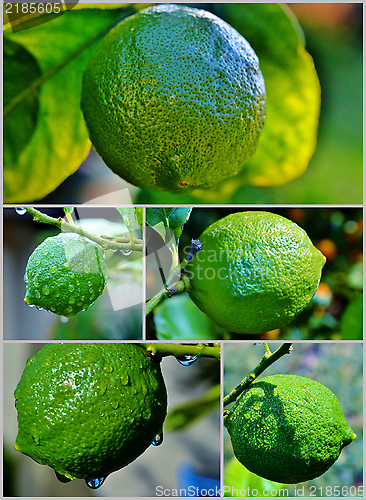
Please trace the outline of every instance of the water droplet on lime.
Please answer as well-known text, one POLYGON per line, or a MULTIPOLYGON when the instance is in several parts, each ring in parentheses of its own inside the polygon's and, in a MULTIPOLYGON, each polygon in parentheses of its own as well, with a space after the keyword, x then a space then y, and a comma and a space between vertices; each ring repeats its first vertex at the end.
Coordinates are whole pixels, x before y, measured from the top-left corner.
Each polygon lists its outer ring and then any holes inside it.
POLYGON ((161 445, 163 441, 163 432, 161 431, 158 433, 157 433, 152 442, 152 445, 157 446, 161 445))
POLYGON ((105 477, 101 477, 101 478, 94 479, 92 480, 86 481, 87 486, 92 489, 96 489, 100 487, 101 487, 104 482, 106 478, 105 477))

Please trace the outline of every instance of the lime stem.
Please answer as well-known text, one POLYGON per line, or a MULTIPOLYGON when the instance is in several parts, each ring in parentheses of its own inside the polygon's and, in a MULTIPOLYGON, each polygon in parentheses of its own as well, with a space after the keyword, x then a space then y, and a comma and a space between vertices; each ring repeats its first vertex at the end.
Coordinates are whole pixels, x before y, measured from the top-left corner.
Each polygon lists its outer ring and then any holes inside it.
POLYGON ((130 237, 124 240, 125 242, 110 240, 103 237, 99 237, 82 229, 82 228, 72 223, 65 222, 61 217, 57 219, 49 216, 37 210, 33 207, 25 207, 28 213, 32 215, 35 221, 54 225, 64 232, 73 232, 85 237, 101 246, 103 249, 120 250, 124 250, 143 251, 143 241, 135 238, 131 244, 130 237))
POLYGON ((163 343, 149 343, 147 344, 143 344, 146 349, 154 355, 158 354, 163 357, 166 356, 180 356, 184 355, 188 356, 205 357, 209 357, 213 358, 220 359, 220 343, 209 344, 205 343, 189 344, 163 343))
POLYGON ((236 401, 240 394, 244 392, 255 379, 267 368, 280 358, 286 354, 289 354, 292 350, 292 343, 284 343, 276 350, 272 354, 268 346, 269 345, 264 342, 265 352, 259 364, 242 380, 240 384, 231 391, 228 395, 224 397, 223 404, 224 407, 231 403, 236 401))

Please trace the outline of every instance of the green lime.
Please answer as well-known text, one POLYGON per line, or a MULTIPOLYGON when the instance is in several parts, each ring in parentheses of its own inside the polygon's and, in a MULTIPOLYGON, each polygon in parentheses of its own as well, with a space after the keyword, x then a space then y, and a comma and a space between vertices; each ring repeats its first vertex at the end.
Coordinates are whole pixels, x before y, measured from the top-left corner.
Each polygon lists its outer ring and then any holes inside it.
POLYGON ((53 343, 47 345, 29 359, 14 394, 18 416, 18 431, 15 448, 39 463, 53 468, 60 479, 64 480, 78 478, 90 481, 104 478, 109 474, 127 465, 144 452, 160 432, 166 415, 167 397, 159 362, 141 345, 122 343, 53 343))
POLYGON ((102 294, 106 284, 106 276, 107 268, 101 251, 97 244, 75 233, 60 233, 56 236, 45 239, 34 251, 29 258, 26 268, 24 279, 26 284, 26 295, 24 300, 28 305, 32 305, 63 316, 70 317, 87 308, 102 294))
POLYGON ((192 288, 189 296, 203 312, 219 325, 231 332, 250 334, 259 334, 284 326, 303 310, 317 290, 321 276, 321 271, 326 260, 322 253, 315 248, 304 230, 290 220, 272 213, 258 211, 237 212, 219 220, 208 227, 199 238, 202 244, 202 250, 195 254, 193 261, 186 269, 192 288))
POLYGON ((351 443, 357 437, 347 423, 342 409, 336 397, 327 387, 309 378, 291 374, 280 374, 266 377, 254 382, 240 396, 224 421, 231 438, 235 456, 247 469, 264 478, 282 483, 297 483, 307 481, 317 477, 326 472, 338 458, 343 448, 351 443))
POLYGON ((125 19, 108 34, 98 47, 88 63, 84 74, 81 104, 93 146, 110 169, 125 180, 141 188, 174 192, 178 193, 190 188, 207 188, 239 172, 254 153, 265 121, 265 88, 257 57, 248 42, 228 24, 209 12, 180 5, 162 4, 141 11, 125 19))

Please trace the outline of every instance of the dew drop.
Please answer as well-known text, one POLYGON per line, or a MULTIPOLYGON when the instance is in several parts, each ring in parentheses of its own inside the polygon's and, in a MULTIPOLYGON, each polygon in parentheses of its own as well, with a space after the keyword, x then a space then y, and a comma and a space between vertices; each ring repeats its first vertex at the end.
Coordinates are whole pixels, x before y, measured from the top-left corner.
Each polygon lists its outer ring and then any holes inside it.
POLYGON ((70 319, 64 316, 60 316, 62 317, 60 318, 62 323, 67 323, 69 320, 70 319))
POLYGON ((87 481, 85 480, 86 483, 88 487, 92 489, 96 489, 100 487, 101 487, 104 482, 106 478, 104 477, 100 477, 102 478, 99 478, 87 481))
POLYGON ((128 256, 132 254, 132 250, 121 250, 121 251, 124 256, 128 256))
POLYGON ((26 305, 31 308, 34 308, 35 306, 36 305, 32 304, 26 302, 26 305))
POLYGON ((49 287, 45 286, 43 286, 42 290, 42 294, 44 295, 48 295, 50 294, 50 290, 49 287))
POLYGON ((119 402, 117 401, 111 401, 111 406, 115 409, 117 409, 119 406, 119 402))
POLYGON ((56 476, 59 481, 63 483, 67 483, 71 481, 72 480, 68 478, 62 474, 61 474, 56 471, 55 472, 56 476))
POLYGON ((152 445, 154 446, 158 446, 162 444, 163 440, 163 432, 161 431, 159 432, 158 432, 154 438, 153 442, 152 440, 152 445))
POLYGON ((50 272, 53 274, 57 272, 57 266, 53 266, 50 268, 50 272))
POLYGON ((71 284, 69 284, 69 291, 72 291, 70 292, 74 291, 74 286, 71 284))
POLYGON ((38 300, 41 296, 41 295, 39 291, 40 290, 35 290, 35 296, 38 300))
POLYGON ((49 368, 51 367, 53 360, 53 356, 48 357, 46 360, 45 360, 43 364, 44 368, 48 369, 49 368))
POLYGON ((121 381, 122 385, 126 386, 127 384, 128 386, 129 380, 129 375, 126 373, 125 373, 121 375, 121 381))
POLYGON ((40 439, 38 431, 34 428, 32 428, 31 433, 31 435, 36 445, 39 445, 40 443, 40 439))
POLYGON ((177 361, 182 365, 185 366, 189 366, 193 364, 198 358, 197 356, 181 355, 180 356, 176 356, 177 361))
POLYGON ((112 373, 113 371, 113 367, 110 365, 106 365, 105 367, 104 365, 104 370, 108 373, 112 373))
POLYGON ((15 210, 18 215, 23 215, 28 211, 25 208, 21 207, 16 207, 15 210))
POLYGON ((105 382, 101 382, 100 384, 96 386, 97 393, 99 396, 103 396, 106 392, 107 388, 107 384, 105 382))
POLYGON ((36 306, 36 309, 40 311, 44 310, 42 307, 38 306, 36 306))

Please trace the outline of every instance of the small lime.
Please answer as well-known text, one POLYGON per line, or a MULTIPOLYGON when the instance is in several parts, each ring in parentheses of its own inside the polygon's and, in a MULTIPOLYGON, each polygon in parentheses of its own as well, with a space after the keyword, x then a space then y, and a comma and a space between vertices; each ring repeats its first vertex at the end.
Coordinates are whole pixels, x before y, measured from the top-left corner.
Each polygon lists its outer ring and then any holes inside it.
POLYGON ((101 295, 105 287, 107 268, 101 251, 97 244, 84 237, 74 233, 61 233, 56 236, 45 239, 33 252, 29 258, 26 268, 24 279, 26 284, 26 295, 24 300, 28 305, 32 305, 63 316, 70 317, 87 308, 101 295))

